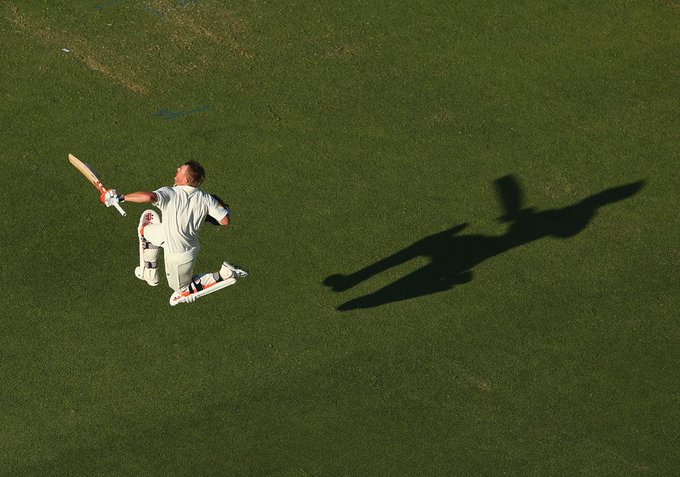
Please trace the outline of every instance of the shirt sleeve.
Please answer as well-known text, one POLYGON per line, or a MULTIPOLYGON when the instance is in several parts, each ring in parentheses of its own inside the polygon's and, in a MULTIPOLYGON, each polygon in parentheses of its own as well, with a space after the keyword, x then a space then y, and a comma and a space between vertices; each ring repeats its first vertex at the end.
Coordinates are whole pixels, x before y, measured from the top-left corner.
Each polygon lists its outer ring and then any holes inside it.
POLYGON ((208 195, 208 214, 218 222, 221 222, 226 216, 231 216, 231 212, 227 204, 222 204, 213 195, 208 195))
POLYGON ((156 194, 157 200, 152 204, 160 209, 165 207, 169 201, 170 197, 169 193, 170 189, 169 187, 163 187, 153 192, 156 194))

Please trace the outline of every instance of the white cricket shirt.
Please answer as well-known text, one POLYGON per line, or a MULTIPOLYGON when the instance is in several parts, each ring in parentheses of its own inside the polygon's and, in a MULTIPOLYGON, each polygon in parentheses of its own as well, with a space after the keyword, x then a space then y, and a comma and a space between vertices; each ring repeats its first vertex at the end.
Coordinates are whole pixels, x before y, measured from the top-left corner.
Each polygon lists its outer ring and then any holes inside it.
POLYGON ((166 253, 173 254, 181 254, 186 253, 197 254, 200 247, 198 237, 199 230, 208 215, 219 221, 228 215, 229 211, 220 205, 218 201, 209 194, 191 186, 175 186, 171 187, 163 187, 155 191, 158 200, 152 204, 161 210, 161 219, 165 240, 163 247, 166 253))

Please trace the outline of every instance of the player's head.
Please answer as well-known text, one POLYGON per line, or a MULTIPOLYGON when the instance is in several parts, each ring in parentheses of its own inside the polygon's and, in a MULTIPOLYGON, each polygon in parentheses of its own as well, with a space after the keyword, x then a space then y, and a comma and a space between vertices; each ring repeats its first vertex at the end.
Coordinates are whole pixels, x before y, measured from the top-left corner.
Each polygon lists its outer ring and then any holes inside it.
POLYGON ((197 161, 191 160, 178 167, 175 179, 175 185, 187 185, 197 187, 201 185, 205 178, 205 170, 197 161))

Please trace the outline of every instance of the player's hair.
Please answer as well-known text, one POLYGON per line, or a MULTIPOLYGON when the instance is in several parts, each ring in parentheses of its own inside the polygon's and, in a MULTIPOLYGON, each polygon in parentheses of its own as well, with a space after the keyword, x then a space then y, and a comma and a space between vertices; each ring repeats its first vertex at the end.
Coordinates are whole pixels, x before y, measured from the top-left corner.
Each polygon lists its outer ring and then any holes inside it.
POLYGON ((194 160, 190 160, 184 164, 187 168, 187 177, 189 185, 194 187, 198 187, 205 179, 205 169, 198 162, 194 160))

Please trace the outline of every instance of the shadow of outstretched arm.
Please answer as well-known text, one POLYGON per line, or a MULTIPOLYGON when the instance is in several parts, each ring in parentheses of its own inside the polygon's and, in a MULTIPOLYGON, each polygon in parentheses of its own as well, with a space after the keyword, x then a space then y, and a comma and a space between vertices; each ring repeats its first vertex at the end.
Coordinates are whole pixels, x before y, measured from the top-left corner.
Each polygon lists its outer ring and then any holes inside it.
POLYGON ((631 197, 638 193, 645 185, 645 181, 637 181, 632 183, 610 188, 581 200, 582 205, 591 209, 596 209, 605 205, 611 204, 631 197))
POLYGON ((370 278, 378 274, 391 268, 407 262, 419 255, 416 247, 411 246, 366 267, 354 273, 348 275, 340 274, 335 274, 326 278, 323 283, 335 292, 345 291, 370 278))

